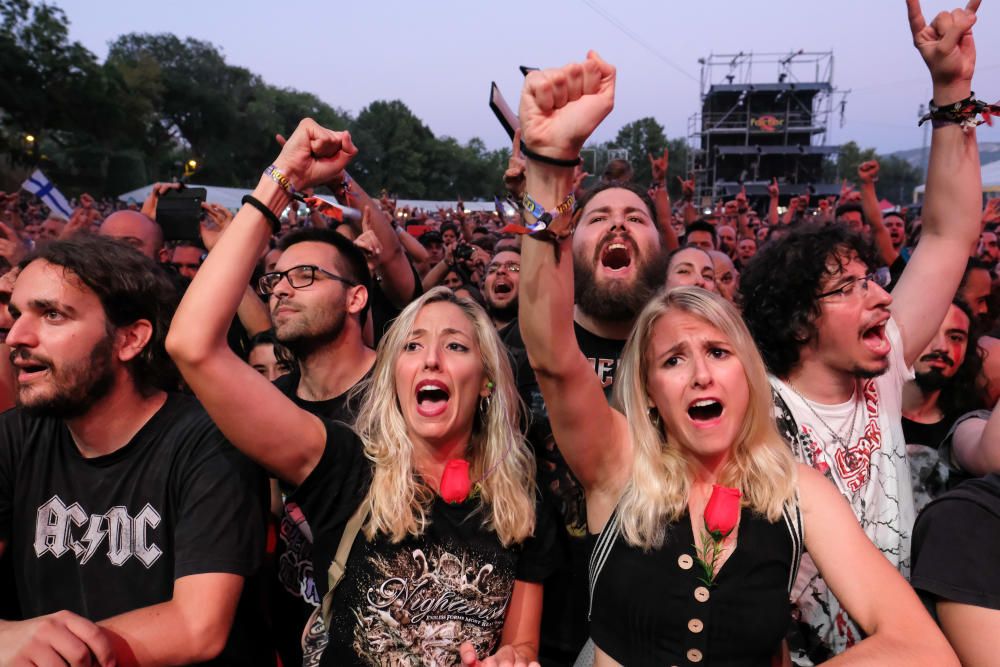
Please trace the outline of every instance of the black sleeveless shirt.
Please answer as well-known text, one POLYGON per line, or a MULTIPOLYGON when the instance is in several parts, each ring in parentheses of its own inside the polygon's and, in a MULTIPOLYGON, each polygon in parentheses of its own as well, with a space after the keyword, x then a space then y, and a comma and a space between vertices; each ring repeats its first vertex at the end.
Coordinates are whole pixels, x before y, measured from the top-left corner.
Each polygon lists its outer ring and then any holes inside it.
POLYGON ((789 594, 802 552, 801 517, 796 506, 790 506, 775 524, 746 508, 741 511, 738 543, 709 588, 700 579, 690 519, 687 513, 668 527, 663 547, 649 552, 628 545, 618 531, 619 521, 617 508, 602 533, 596 537, 591 563, 591 635, 596 645, 617 662, 630 667, 646 665, 672 665, 753 666, 769 667, 788 629, 791 617, 789 594))

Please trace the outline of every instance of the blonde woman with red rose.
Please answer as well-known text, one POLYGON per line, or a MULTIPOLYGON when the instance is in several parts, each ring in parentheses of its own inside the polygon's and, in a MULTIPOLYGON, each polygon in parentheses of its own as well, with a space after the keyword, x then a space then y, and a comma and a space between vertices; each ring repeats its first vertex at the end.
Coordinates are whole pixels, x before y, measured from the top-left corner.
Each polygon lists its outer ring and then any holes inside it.
MULTIPOLYGON (((519 431, 519 402, 507 353, 484 309, 440 286, 405 307, 381 341, 370 377, 361 383, 360 410, 353 428, 302 409, 232 352, 225 335, 255 265, 290 200, 288 182, 299 190, 332 181, 356 153, 348 133, 328 130, 308 119, 302 121, 204 262, 177 310, 165 345, 181 372, 216 424, 235 447, 296 488, 290 498, 301 509, 312 530, 315 580, 329 621, 324 630, 306 629, 326 642, 319 665, 410 665, 507 667, 537 665, 543 580, 556 565, 553 523, 536 510, 535 463, 519 431), (330 562, 346 565, 342 580, 327 599, 330 562)), ((308 241, 293 265, 261 279, 276 317, 292 317, 299 307, 288 295, 325 300, 354 328, 368 300, 363 255, 308 241)))
MULTIPOLYGON (((591 635, 596 646, 595 665, 780 665, 784 638, 791 622, 789 595, 803 548, 809 552, 847 610, 869 635, 828 664, 954 665, 957 659, 903 578, 869 542, 843 497, 817 471, 796 464, 773 424, 771 395, 763 363, 738 312, 720 297, 698 288, 684 287, 660 293, 642 310, 618 364, 613 407, 607 404, 599 380, 575 343, 573 327, 573 224, 556 211, 572 189, 573 162, 587 138, 614 106, 615 70, 592 52, 583 63, 528 74, 520 103, 521 130, 528 157, 526 192, 543 210, 557 212, 544 234, 524 241, 522 248, 520 323, 530 362, 536 372, 559 449, 585 489, 588 525, 595 542, 591 563, 591 635)), ((638 227, 653 224, 652 212, 627 190, 612 190, 590 200, 573 218, 579 228, 598 224, 599 252, 630 256, 638 227)), ((617 261, 599 270, 596 279, 628 287, 634 262, 617 261)))

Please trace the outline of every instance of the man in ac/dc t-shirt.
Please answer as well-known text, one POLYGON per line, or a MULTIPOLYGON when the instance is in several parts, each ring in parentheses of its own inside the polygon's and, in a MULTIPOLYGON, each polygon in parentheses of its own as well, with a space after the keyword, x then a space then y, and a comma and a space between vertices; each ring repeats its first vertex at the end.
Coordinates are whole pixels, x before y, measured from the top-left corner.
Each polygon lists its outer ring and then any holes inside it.
MULTIPOLYGON (((654 207, 647 194, 629 185, 612 183, 598 186, 577 204, 582 211, 573 239, 573 257, 576 310, 573 322, 578 345, 602 381, 606 396, 610 399, 617 363, 637 315, 664 282, 666 271, 654 207)), ((587 579, 588 542, 584 491, 566 464, 553 437, 541 393, 527 360, 518 326, 509 327, 502 338, 514 356, 519 390, 532 415, 528 438, 536 454, 539 487, 551 495, 563 523, 570 558, 566 564, 545 581, 540 658, 544 666, 572 665, 587 639, 588 584, 587 579)))
POLYGON ((6 339, 17 373, 17 408, 0 415, 0 549, 11 556, 23 622, 0 622, 0 664, 80 664, 80 656, 95 655, 99 664, 162 664, 271 665, 265 632, 248 624, 253 619, 240 602, 245 579, 256 573, 262 558, 266 501, 263 475, 225 440, 193 398, 162 391, 171 380, 163 345, 175 297, 171 284, 148 259, 121 242, 91 235, 47 244, 25 260, 9 303, 15 321, 6 339))

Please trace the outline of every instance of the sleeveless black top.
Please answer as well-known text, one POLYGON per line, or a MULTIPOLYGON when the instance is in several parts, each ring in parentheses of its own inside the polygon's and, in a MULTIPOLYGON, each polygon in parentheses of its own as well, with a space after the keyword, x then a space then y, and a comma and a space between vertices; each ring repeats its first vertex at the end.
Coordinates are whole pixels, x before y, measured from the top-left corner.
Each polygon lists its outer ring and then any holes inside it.
POLYGON ((628 545, 620 534, 617 508, 600 535, 591 537, 595 542, 591 560, 591 635, 596 645, 617 662, 630 667, 648 665, 672 665, 753 666, 769 667, 792 620, 789 592, 794 583, 802 548, 801 516, 796 504, 787 507, 782 519, 774 523, 744 507, 741 513, 737 546, 719 571, 711 588, 700 581, 690 517, 687 513, 668 527, 663 547, 649 552, 628 545))

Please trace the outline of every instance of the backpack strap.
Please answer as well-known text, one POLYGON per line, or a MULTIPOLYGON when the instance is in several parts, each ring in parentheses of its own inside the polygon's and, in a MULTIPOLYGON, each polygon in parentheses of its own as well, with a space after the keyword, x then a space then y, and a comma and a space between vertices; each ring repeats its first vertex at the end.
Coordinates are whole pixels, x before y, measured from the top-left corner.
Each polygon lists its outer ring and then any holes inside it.
POLYGON ((328 569, 328 589, 323 598, 321 610, 323 622, 326 628, 330 628, 330 619, 334 592, 346 573, 346 564, 352 548, 357 536, 369 515, 369 504, 366 497, 347 522, 333 560, 328 569))

